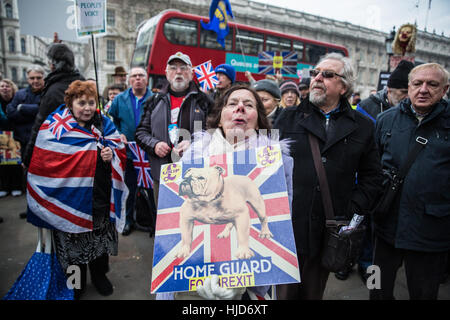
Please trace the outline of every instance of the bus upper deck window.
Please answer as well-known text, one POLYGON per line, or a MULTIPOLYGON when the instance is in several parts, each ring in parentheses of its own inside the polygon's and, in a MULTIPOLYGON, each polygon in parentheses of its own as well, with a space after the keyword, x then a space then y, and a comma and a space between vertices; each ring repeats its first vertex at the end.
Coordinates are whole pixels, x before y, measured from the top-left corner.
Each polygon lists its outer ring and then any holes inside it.
POLYGON ((211 30, 207 30, 201 27, 200 30, 200 46, 206 48, 222 50, 231 51, 232 47, 233 29, 230 28, 230 30, 228 34, 225 38, 225 49, 218 43, 217 38, 217 33, 211 30))
POLYGON ((312 44, 306 44, 305 47, 305 62, 307 62, 314 65, 317 64, 321 57, 325 55, 327 53, 327 49, 326 47, 312 44))
POLYGON ((173 18, 166 21, 164 25, 164 34, 169 41, 175 44, 194 46, 197 46, 197 22, 195 21, 177 18, 173 18))
POLYGON ((239 30, 236 35, 236 51, 240 50, 240 46, 242 43, 242 47, 244 54, 253 55, 257 55, 263 51, 264 38, 263 34, 256 33, 243 30, 239 30))
POLYGON ((264 51, 291 51, 291 40, 272 36, 267 36, 266 41, 266 50, 264 51))

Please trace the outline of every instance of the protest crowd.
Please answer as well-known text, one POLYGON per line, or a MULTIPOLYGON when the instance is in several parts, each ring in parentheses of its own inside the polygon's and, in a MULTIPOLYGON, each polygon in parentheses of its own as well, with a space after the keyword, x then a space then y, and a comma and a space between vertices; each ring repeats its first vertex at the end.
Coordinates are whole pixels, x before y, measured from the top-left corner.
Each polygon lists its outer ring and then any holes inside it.
MULTIPOLYGON (((450 131, 449 72, 437 63, 416 64, 403 60, 390 74, 386 87, 366 97, 354 92, 356 74, 349 58, 337 53, 326 53, 309 71, 309 75, 298 79, 277 75, 255 80, 250 72, 244 73, 248 81, 237 81, 237 70, 225 61, 214 67, 217 83, 205 89, 194 74, 193 57, 181 52, 171 52, 167 61, 159 61, 165 67, 165 79, 158 88, 149 87, 149 71, 139 67, 117 67, 114 76, 115 83, 97 91, 95 79, 87 79, 78 71, 72 50, 64 43, 53 43, 48 47, 49 73, 39 66, 29 68, 26 73, 29 87, 19 89, 10 79, 0 79, 0 131, 12 132, 22 164, 0 165, 0 197, 27 195, 27 211, 16 214, 40 229, 50 230, 56 260, 68 276, 70 266, 78 266, 81 271, 81 285, 73 290, 73 299, 80 299, 85 291, 88 268, 94 286, 102 296, 112 295, 114 284, 108 279, 109 257, 118 255, 119 232, 123 237, 143 230, 156 237, 157 208, 165 208, 161 194, 163 171, 177 161, 188 162, 265 146, 280 145, 282 163, 299 271, 301 282, 222 288, 216 275, 206 279, 194 292, 164 292, 156 294, 156 299, 235 299, 322 300, 330 273, 343 282, 356 269, 372 300, 395 300, 394 291, 397 272, 404 264, 410 299, 437 300, 440 285, 448 280, 450 269, 450 131), (353 253, 340 267, 323 264, 332 225, 354 242, 353 253), (371 266, 377 266, 381 272, 381 283, 369 289, 371 266), (145 153, 151 172, 136 169, 136 163, 145 153), (150 221, 144 226, 142 214, 150 221)), ((255 253, 244 243, 245 231, 241 229, 240 214, 232 205, 234 200, 214 205, 214 210, 235 216, 234 223, 227 223, 211 214, 203 216, 203 209, 229 193, 224 184, 217 196, 183 209, 179 222, 183 241, 175 257, 180 261, 188 257, 193 239, 194 218, 201 222, 226 225, 224 233, 235 227, 238 237, 237 259, 252 259, 255 253)), ((256 209, 261 239, 273 237, 265 216, 256 209)), ((189 195, 197 190, 180 184, 180 195, 189 195)), ((207 183, 192 170, 190 179, 199 185, 207 183)))

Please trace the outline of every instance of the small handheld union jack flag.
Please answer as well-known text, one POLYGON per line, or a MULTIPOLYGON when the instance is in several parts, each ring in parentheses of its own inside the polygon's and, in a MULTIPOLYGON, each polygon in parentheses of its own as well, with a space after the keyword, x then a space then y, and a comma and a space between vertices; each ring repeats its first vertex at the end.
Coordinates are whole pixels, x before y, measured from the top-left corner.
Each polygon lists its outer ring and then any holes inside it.
POLYGON ((134 142, 129 142, 128 145, 129 146, 133 156, 133 164, 136 170, 138 178, 138 186, 143 187, 148 189, 153 187, 153 181, 151 177, 151 173, 150 164, 148 157, 144 150, 143 150, 134 142))
POLYGON ((55 136, 57 140, 60 140, 63 135, 67 132, 73 129, 77 124, 77 122, 73 117, 69 110, 70 109, 64 108, 64 110, 61 115, 61 113, 56 113, 49 119, 50 121, 48 125, 50 132, 55 136))
POLYGON ((197 78, 203 91, 205 92, 211 89, 215 88, 219 81, 215 72, 212 66, 211 61, 208 61, 204 63, 195 67, 194 68, 197 78))

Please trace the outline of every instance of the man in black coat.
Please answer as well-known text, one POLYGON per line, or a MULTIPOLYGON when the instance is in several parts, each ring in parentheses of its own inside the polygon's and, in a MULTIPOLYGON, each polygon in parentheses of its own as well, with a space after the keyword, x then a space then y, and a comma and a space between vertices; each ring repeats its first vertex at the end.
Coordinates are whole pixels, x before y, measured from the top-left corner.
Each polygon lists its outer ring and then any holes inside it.
POLYGON ((410 61, 402 60, 396 68, 391 74, 388 80, 386 88, 383 89, 363 100, 358 104, 356 110, 367 116, 375 122, 375 120, 378 114, 387 110, 392 107, 397 105, 402 100, 408 97, 408 75, 414 66, 410 61))
POLYGON ((64 103, 64 99, 65 91, 72 82, 76 80, 84 80, 84 78, 75 67, 74 60, 74 55, 71 49, 66 45, 62 43, 52 43, 49 48, 47 54, 50 64, 51 73, 49 73, 45 79, 45 86, 42 94, 38 112, 32 130, 30 140, 23 155, 22 160, 25 166, 29 165, 39 129, 50 113, 57 109, 60 105, 64 103))
POLYGON ((277 287, 277 296, 281 299, 322 299, 329 273, 321 264, 320 260, 325 226, 325 217, 319 185, 308 138, 309 133, 317 137, 322 158, 329 186, 336 220, 350 220, 354 214, 367 215, 373 205, 374 198, 380 190, 381 174, 380 160, 374 139, 374 126, 371 120, 351 108, 347 98, 352 94, 353 72, 349 59, 337 53, 332 53, 325 56, 311 72, 310 96, 297 107, 286 108, 273 127, 280 130, 280 139, 292 139, 291 154, 294 159, 292 219, 302 281, 300 284, 281 285, 277 287))
POLYGON ((402 101, 398 108, 392 108, 377 117, 375 138, 380 150, 383 172, 397 171, 405 163, 409 150, 419 142, 425 145, 417 156, 404 179, 402 185, 385 217, 374 215, 375 227, 375 236, 374 265, 379 266, 381 274, 380 288, 371 290, 370 299, 394 299, 393 293, 397 271, 404 262, 410 299, 437 299, 439 288, 450 246, 450 108, 448 102, 442 99, 448 89, 448 73, 440 64, 430 63, 415 67, 409 74, 408 99, 402 101))

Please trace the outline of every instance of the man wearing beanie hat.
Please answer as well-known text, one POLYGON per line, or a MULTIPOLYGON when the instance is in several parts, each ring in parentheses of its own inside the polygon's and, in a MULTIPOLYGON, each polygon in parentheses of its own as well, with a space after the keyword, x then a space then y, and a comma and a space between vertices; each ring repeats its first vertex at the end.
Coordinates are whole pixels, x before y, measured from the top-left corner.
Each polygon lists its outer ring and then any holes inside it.
POLYGON ((292 80, 284 80, 280 85, 281 97, 282 95, 281 102, 281 106, 284 107, 288 107, 297 106, 299 103, 300 92, 299 91, 296 83, 292 80))
POLYGON ((272 80, 266 79, 258 81, 252 86, 257 92, 263 103, 267 116, 271 122, 272 125, 278 117, 282 110, 282 109, 279 105, 281 97, 281 93, 279 88, 276 82, 272 80))
POLYGON ((218 85, 214 89, 210 90, 209 96, 214 102, 227 90, 234 84, 235 80, 236 72, 234 67, 228 64, 222 64, 215 67, 215 72, 219 81, 218 85))
POLYGON ((397 104, 408 96, 408 76, 410 72, 414 67, 413 63, 402 59, 394 71, 393 71, 388 80, 387 87, 359 103, 356 109, 370 118, 375 122, 377 115, 382 112, 397 104))

